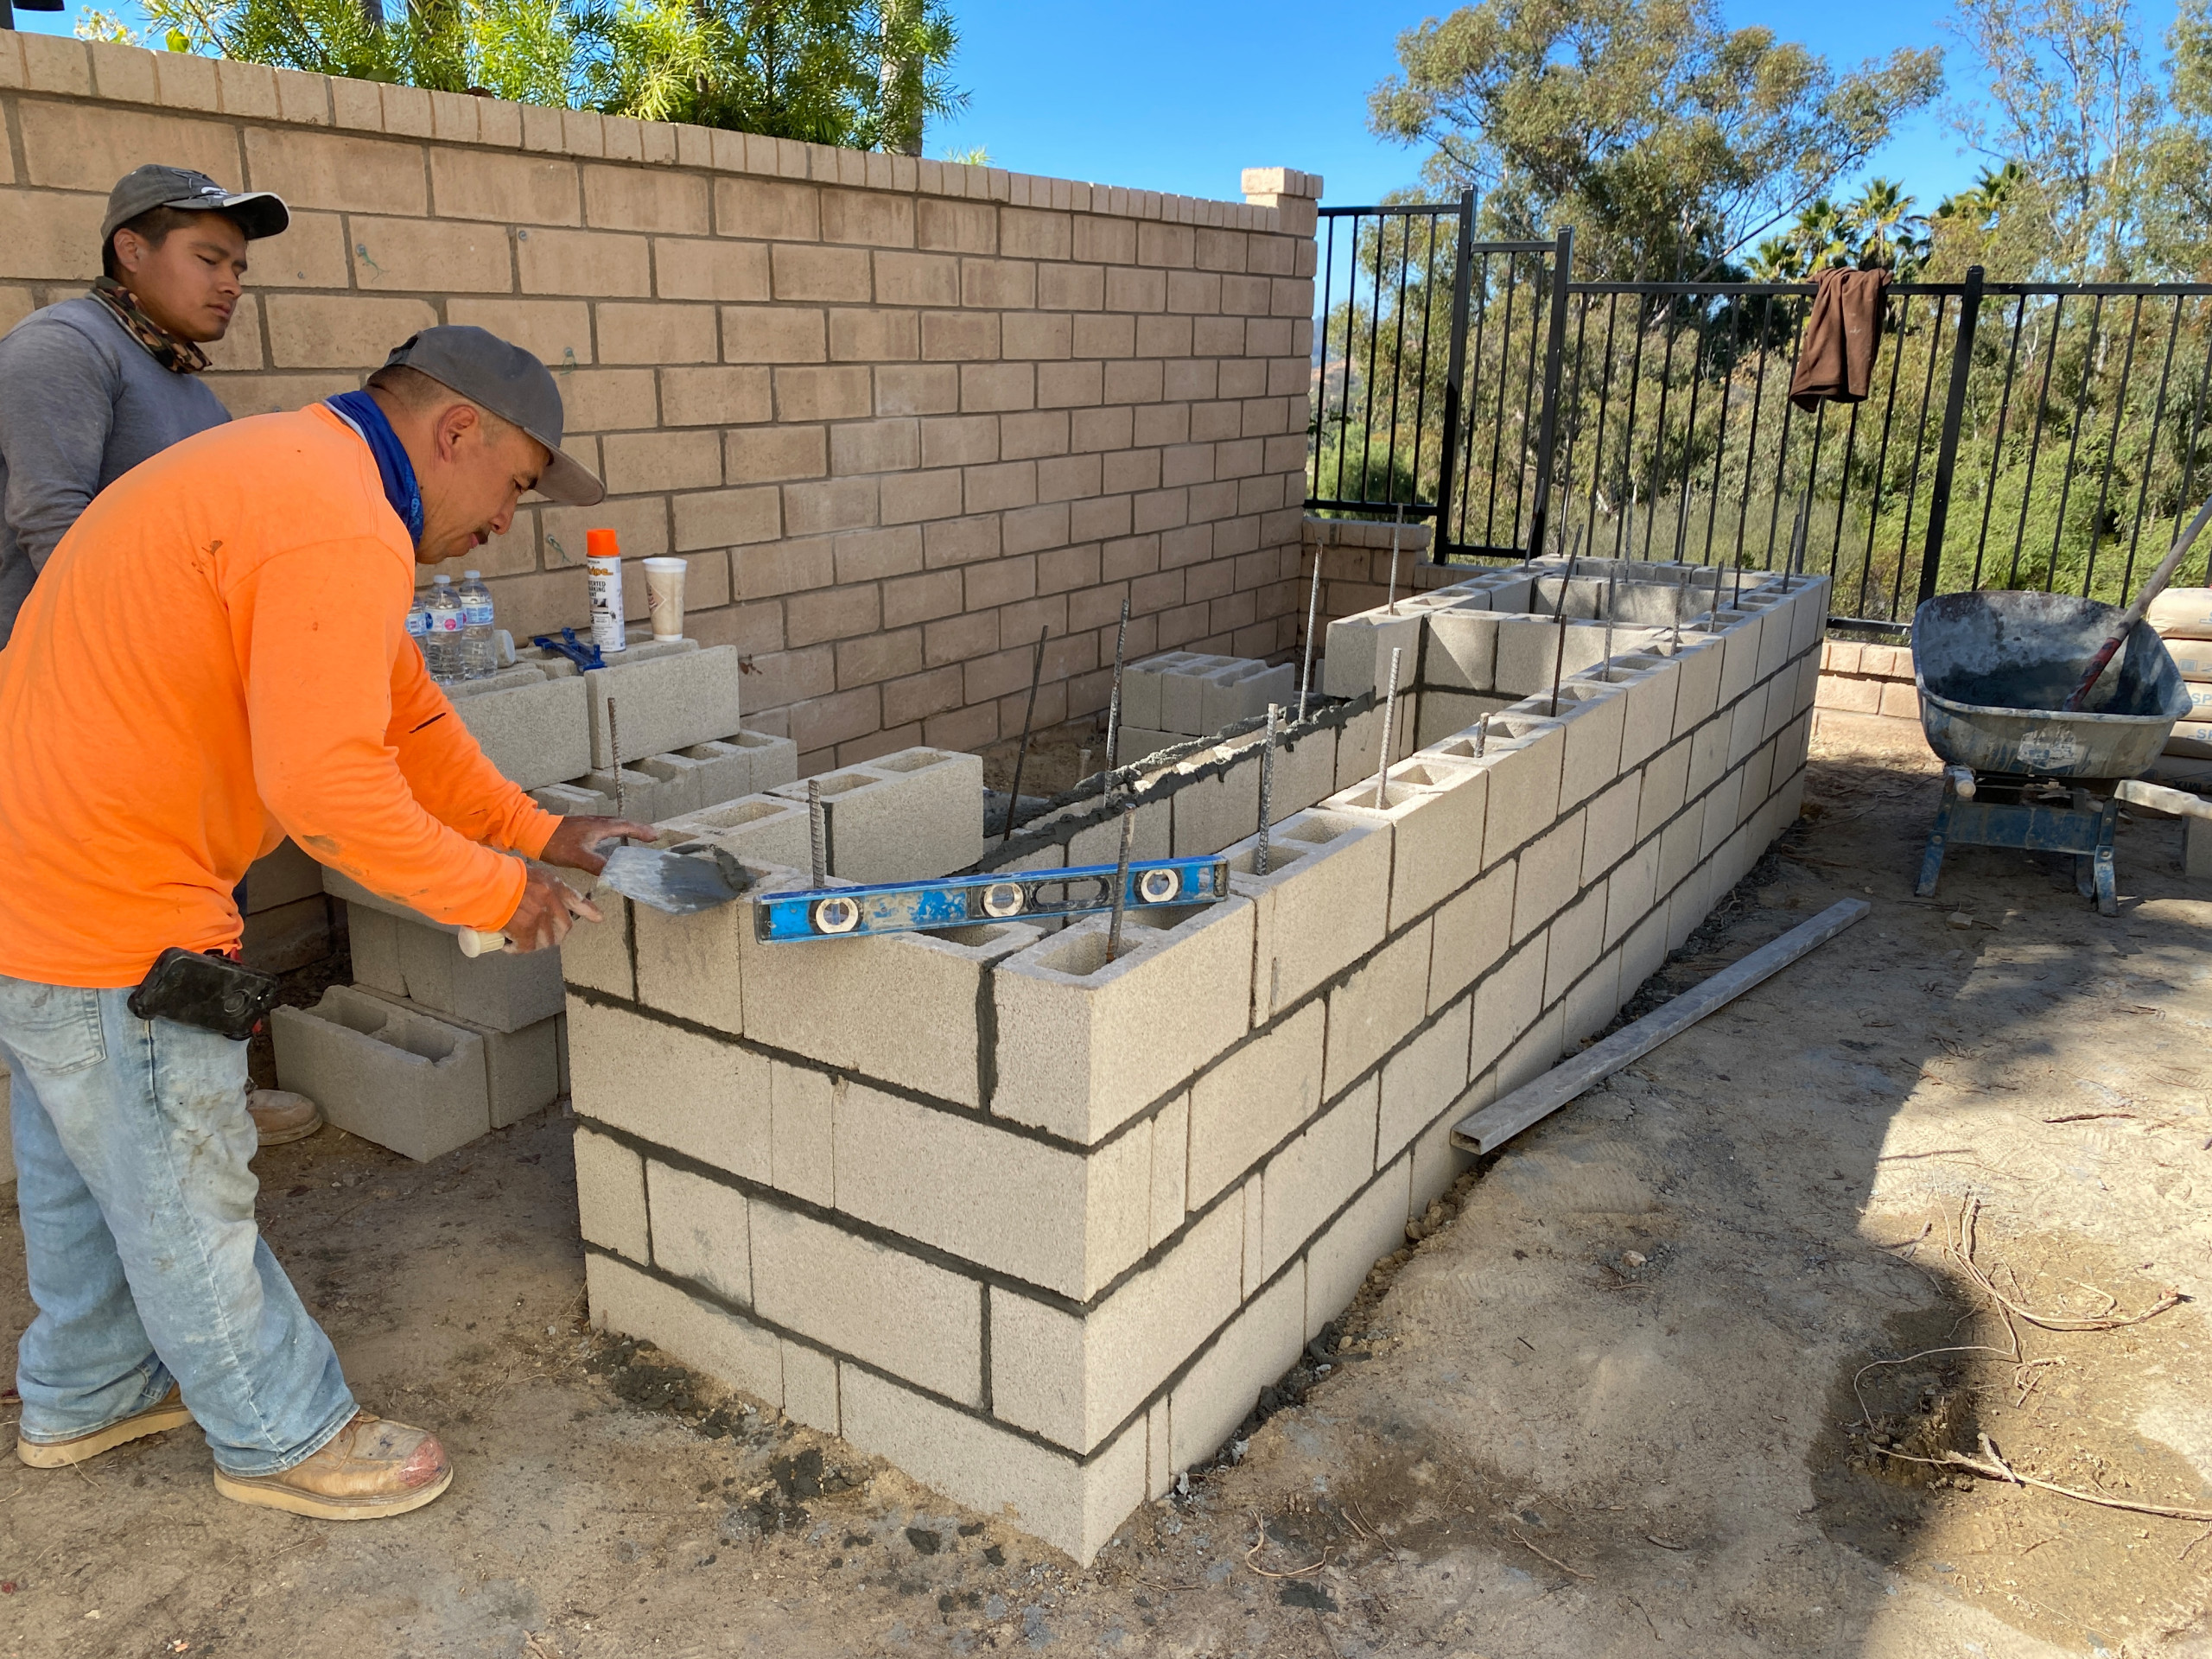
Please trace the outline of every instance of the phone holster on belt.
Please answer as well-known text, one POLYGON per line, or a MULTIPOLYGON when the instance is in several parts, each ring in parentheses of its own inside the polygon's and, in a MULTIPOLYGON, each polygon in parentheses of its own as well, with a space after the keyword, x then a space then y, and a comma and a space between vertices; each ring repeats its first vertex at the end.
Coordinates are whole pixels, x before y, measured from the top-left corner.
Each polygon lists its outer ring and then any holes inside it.
POLYGON ((238 1042, 249 1039, 277 1001, 280 983, 276 976, 254 970, 225 955, 171 947, 162 951, 142 982, 127 998, 130 1011, 140 1020, 162 1019, 214 1032, 238 1042))

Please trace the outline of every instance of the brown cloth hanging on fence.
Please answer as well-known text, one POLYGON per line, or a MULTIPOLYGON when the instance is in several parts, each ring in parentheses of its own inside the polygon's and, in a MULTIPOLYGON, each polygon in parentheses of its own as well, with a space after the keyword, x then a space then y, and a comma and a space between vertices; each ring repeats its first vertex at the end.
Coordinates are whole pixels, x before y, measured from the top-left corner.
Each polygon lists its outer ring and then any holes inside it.
POLYGON ((1816 295, 1788 395, 1799 410, 1810 412, 1823 400, 1855 404, 1866 397, 1883 320, 1884 291, 1891 279, 1889 270, 1829 269, 1816 274, 1816 295))

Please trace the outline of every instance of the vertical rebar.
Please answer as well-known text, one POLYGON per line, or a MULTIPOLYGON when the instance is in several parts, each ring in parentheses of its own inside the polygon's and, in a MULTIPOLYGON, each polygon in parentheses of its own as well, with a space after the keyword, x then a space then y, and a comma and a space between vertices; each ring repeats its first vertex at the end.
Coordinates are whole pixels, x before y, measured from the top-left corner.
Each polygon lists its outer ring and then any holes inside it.
POLYGON ((1015 827, 1020 798, 1020 785, 1033 730, 1034 709, 1040 679, 1045 648, 1049 632, 1049 626, 1040 628, 1039 639, 1034 648, 1032 678, 1027 700, 1024 725, 1014 773, 1001 838, 1002 843, 1010 838, 1015 827))
POLYGON ((1617 570, 1608 577, 1605 597, 1603 641, 1603 660, 1609 670, 1613 652, 1613 644, 1618 577, 1617 570))
POLYGON ((1306 715, 1314 648, 1315 631, 1318 621, 1318 606, 1323 550, 1317 544, 1312 579, 1297 715, 1298 721, 1302 722, 1306 715))
POLYGON ((627 818, 626 800, 615 699, 610 696, 607 705, 610 755, 614 778, 614 795, 617 817, 627 818))
POLYGON ((1475 744, 1475 759, 1484 758, 1486 753, 1488 734, 1491 715, 1486 712, 1478 720, 1475 744))
POLYGON ((1397 509, 1393 526, 1386 613, 1395 616, 1395 590, 1397 580, 1402 534, 1404 523, 1405 509, 1402 504, 1397 509))
POLYGON ((1125 804, 1122 823, 1116 872, 1106 958, 1109 964, 1116 960, 1120 951, 1132 853, 1135 804, 1125 804))
POLYGON ((810 778, 807 781, 807 795, 812 885, 817 890, 825 887, 828 880, 825 813, 821 797, 818 778, 810 778))
POLYGON ((1395 696, 1397 689, 1402 647, 1393 646, 1382 733, 1381 753, 1376 783, 1376 808, 1380 810, 1387 803, 1385 792, 1392 746, 1395 696))
POLYGON ((1272 795, 1272 778, 1278 725, 1281 711, 1281 705, 1270 702, 1268 707, 1259 781, 1259 802, 1257 840, 1255 859, 1255 874, 1263 877, 1268 874, 1272 795))
POLYGON ((1678 652, 1681 643, 1682 621, 1691 577, 1691 571, 1686 567, 1681 575, 1681 579, 1675 594, 1670 632, 1670 643, 1678 652))
POLYGON ((1713 579, 1712 605, 1708 613, 1706 630, 1708 634, 1719 632, 1718 613, 1721 607, 1720 595, 1723 578, 1721 568, 1717 564, 1713 568, 1713 579))
POLYGON ((1122 603, 1116 638, 1114 673, 1111 683, 1104 767, 1102 784, 1102 801, 1110 800, 1117 763, 1118 741, 1127 625, 1130 616, 1130 601, 1126 596, 1122 603))

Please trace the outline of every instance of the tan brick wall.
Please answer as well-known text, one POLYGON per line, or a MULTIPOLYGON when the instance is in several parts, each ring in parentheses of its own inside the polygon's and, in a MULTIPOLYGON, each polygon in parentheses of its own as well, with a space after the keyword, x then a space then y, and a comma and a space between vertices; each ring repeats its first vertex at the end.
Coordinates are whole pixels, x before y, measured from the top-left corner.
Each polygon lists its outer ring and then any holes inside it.
POLYGON ((1103 709, 1120 602, 1130 600, 1129 659, 1180 646, 1257 657, 1290 651, 1302 621, 1300 544, 1318 179, 1281 168, 1247 171, 1244 202, 1208 200, 361 83, 38 35, 0 34, 0 329, 96 276, 104 191, 129 167, 162 159, 287 197, 295 229, 255 248, 251 284, 210 381, 236 415, 288 408, 356 385, 407 332, 435 321, 479 323, 533 349, 561 375, 576 448, 614 493, 588 512, 535 505, 472 561, 492 578, 503 624, 520 634, 584 620, 583 530, 615 526, 631 556, 678 552, 690 560, 691 632, 748 654, 747 725, 796 739, 808 770, 921 743, 969 748, 1018 730, 1035 631, 1051 628, 1040 723, 1103 709))

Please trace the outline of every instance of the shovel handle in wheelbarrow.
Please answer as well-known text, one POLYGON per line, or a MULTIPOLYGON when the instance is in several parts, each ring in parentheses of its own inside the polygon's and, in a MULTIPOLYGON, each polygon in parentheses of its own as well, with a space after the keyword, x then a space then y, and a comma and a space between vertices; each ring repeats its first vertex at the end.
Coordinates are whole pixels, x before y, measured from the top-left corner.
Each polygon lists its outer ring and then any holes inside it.
POLYGON ((2094 656, 2081 683, 2063 705, 2066 711, 2078 711, 2115 655, 2120 652, 2137 625, 2142 621, 2153 601, 2163 592, 2200 532, 2212 518, 2212 499, 2208 499, 2173 545, 2171 550, 2147 580, 2133 603, 2123 613, 2114 629, 2094 656))

